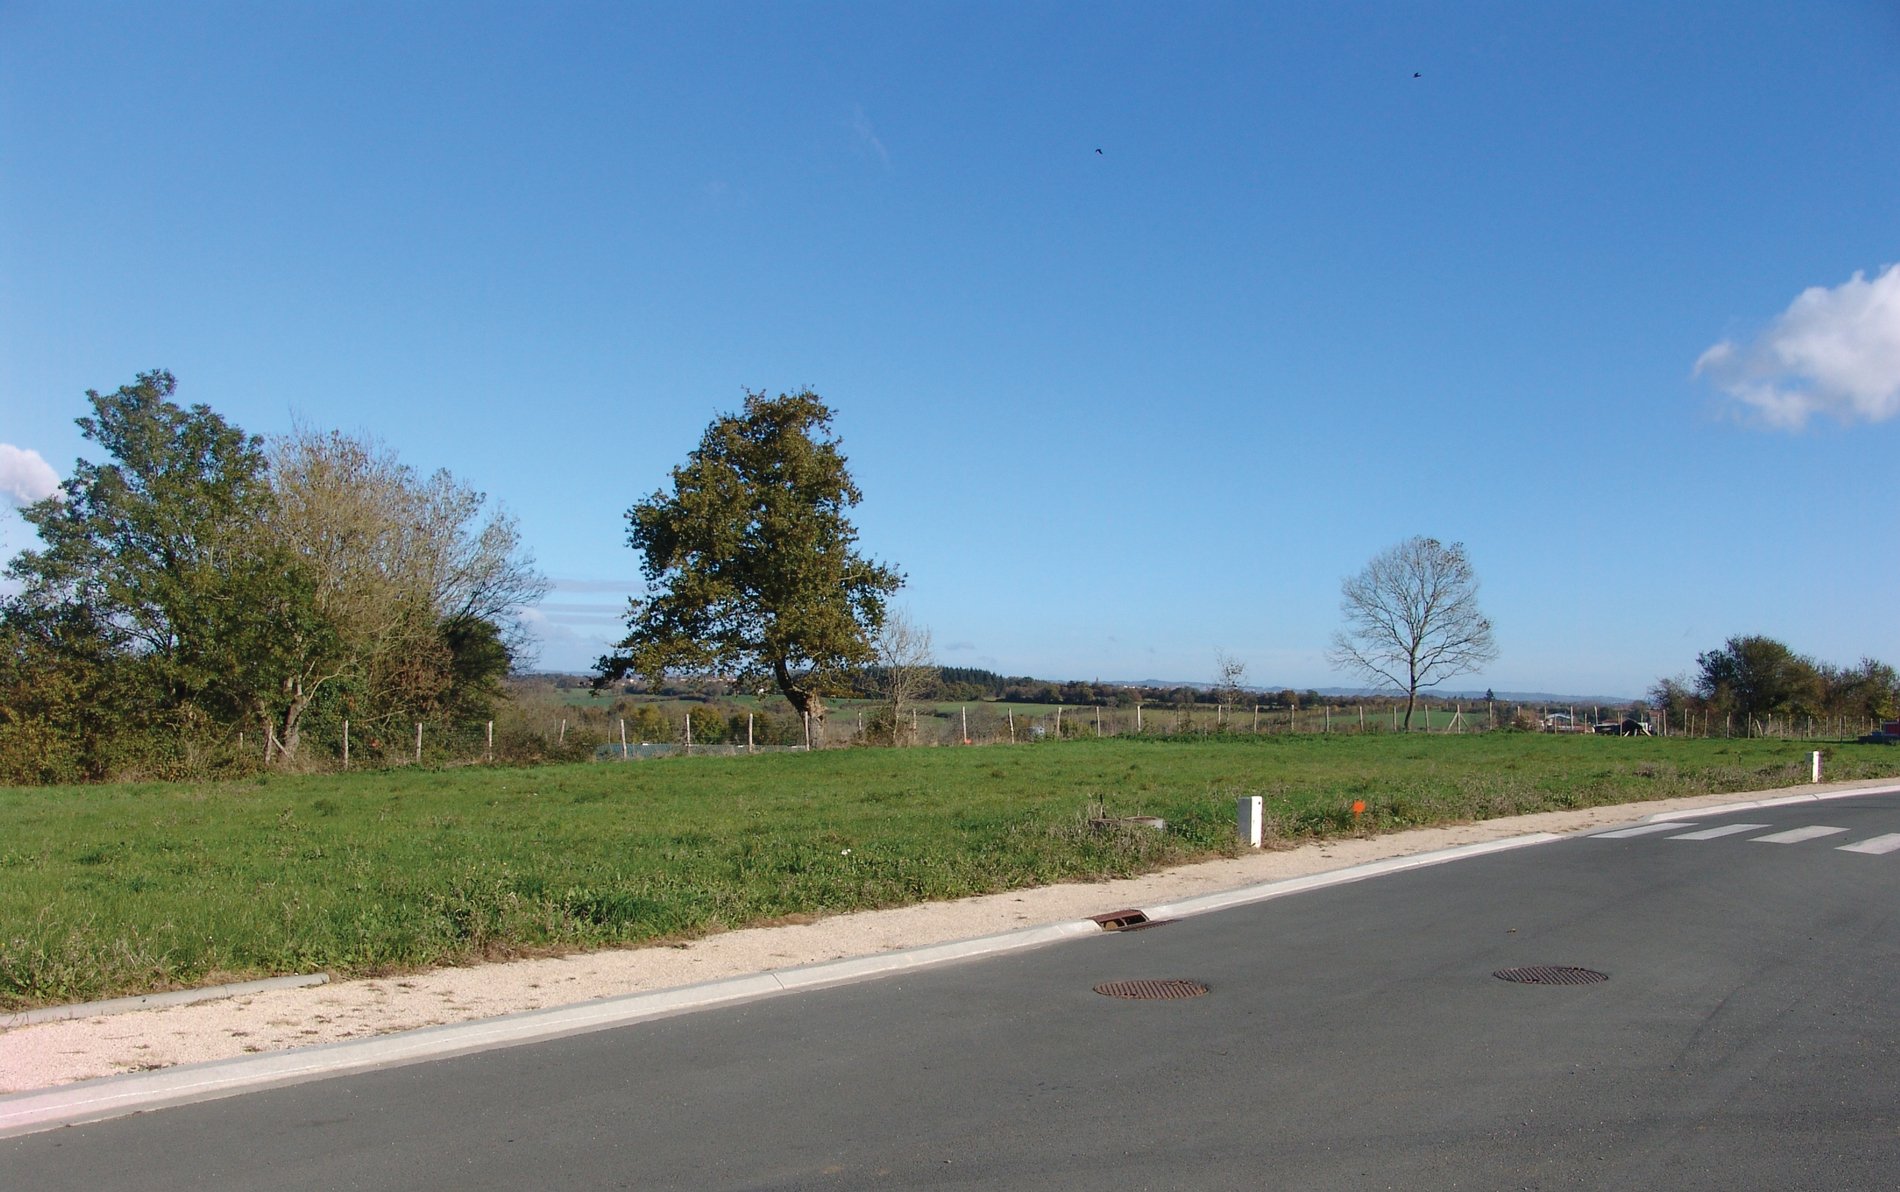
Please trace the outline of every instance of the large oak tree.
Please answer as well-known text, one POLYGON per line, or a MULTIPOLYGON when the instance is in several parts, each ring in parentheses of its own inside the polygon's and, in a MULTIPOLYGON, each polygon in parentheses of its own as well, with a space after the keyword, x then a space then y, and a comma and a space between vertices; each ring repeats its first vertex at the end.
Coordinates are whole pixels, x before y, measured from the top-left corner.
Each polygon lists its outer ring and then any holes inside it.
POLYGON ((715 675, 760 682, 769 676, 797 711, 819 722, 825 713, 823 699, 850 671, 874 661, 873 637, 884 622, 886 599, 903 584, 898 570, 860 556, 848 510, 862 499, 831 428, 832 411, 816 393, 806 390, 774 398, 748 391, 742 413, 722 415, 710 425, 686 463, 672 470, 672 492, 659 491, 628 509, 628 544, 642 555, 647 594, 630 602, 627 636, 597 665, 601 684, 634 672, 655 682, 668 673, 715 675))

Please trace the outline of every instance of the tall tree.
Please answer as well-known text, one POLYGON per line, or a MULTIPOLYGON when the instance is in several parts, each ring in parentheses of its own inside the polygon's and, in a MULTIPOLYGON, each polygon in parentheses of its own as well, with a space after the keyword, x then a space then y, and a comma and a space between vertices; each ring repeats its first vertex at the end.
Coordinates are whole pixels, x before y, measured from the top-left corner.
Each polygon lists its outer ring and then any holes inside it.
POLYGON ((1814 663, 1779 641, 1759 634, 1730 637, 1721 648, 1698 655, 1697 693, 1716 707, 1739 715, 1750 732, 1755 721, 1768 716, 1814 710, 1820 699, 1821 677, 1814 663))
POLYGON ((260 544, 256 529, 269 513, 271 497, 261 443, 200 404, 185 410, 171 400, 177 384, 169 372, 153 371, 109 395, 87 392, 94 414, 77 420, 85 438, 104 449, 109 462, 78 461, 59 493, 22 511, 45 545, 19 554, 6 570, 23 588, 9 611, 10 618, 50 618, 66 626, 85 624, 95 636, 84 648, 116 664, 116 682, 137 684, 154 710, 225 719, 248 707, 258 684, 273 681, 254 649, 283 618, 301 615, 301 597, 282 559, 260 544))
POLYGON ((726 675, 756 682, 769 675, 797 711, 821 722, 825 697, 851 669, 875 661, 871 638, 885 620, 885 599, 903 583, 899 571, 858 555, 848 511, 862 499, 831 428, 833 413, 817 394, 807 390, 774 398, 748 391, 743 412, 716 418, 684 465, 672 469, 672 492, 659 491, 628 509, 628 545, 642 554, 647 596, 630 601, 627 636, 597 664, 600 684, 635 672, 657 683, 666 672, 726 675))
POLYGON ((1376 555, 1361 572, 1343 581, 1341 607, 1346 627, 1335 635, 1327 658, 1337 668, 1355 673, 1376 684, 1388 685, 1406 694, 1405 727, 1409 730, 1419 691, 1458 674, 1474 672, 1498 657, 1491 623, 1477 606, 1477 577, 1461 544, 1446 545, 1429 537, 1414 536, 1376 555))
POLYGON ((348 688, 350 712, 365 723, 449 709, 472 716, 499 695, 499 681, 523 646, 519 612, 544 594, 548 583, 534 568, 513 519, 500 511, 483 516, 484 497, 441 470, 424 479, 382 445, 345 435, 300 429, 272 444, 270 536, 292 555, 317 615, 309 624, 287 625, 281 635, 286 656, 279 683, 264 709, 288 755, 295 755, 302 716, 333 684, 348 688))

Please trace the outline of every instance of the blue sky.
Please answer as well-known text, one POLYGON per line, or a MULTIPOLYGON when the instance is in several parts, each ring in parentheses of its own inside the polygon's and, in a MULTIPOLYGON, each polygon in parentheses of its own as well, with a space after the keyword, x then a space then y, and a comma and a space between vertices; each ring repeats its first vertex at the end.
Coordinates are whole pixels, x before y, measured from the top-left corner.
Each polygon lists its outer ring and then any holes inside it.
MULTIPOLYGON (((420 470, 445 467, 513 512, 555 591, 538 613, 544 666, 582 670, 601 650, 638 575, 623 517, 748 389, 814 388, 829 401, 865 500, 855 514, 865 550, 908 574, 904 603, 948 663, 1056 678, 1212 680, 1217 650, 1240 657, 1258 685, 1343 685, 1323 660, 1345 575, 1413 533, 1467 544, 1501 657, 1453 686, 1635 695, 1734 633, 1767 633, 1825 661, 1900 660, 1895 531, 1900 415, 1900 13, 1887 2, 1679 4, 122 4, 9 0, 0 5, 0 487, 13 505, 71 470, 85 394, 164 367, 181 394, 262 435, 302 422, 378 437, 420 470)), ((29 541, 9 507, 0 552, 29 541)))

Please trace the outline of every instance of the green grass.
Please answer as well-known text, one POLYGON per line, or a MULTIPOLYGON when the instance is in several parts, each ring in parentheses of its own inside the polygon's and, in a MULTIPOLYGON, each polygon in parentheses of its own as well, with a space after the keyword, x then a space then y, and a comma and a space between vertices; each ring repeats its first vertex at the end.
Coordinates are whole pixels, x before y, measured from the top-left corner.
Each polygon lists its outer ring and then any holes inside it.
MULTIPOLYGON (((1234 797, 1266 795, 1269 830, 1283 840, 1797 782, 1806 777, 1806 742, 1476 736, 1287 736, 1198 741, 1111 739, 1016 747, 838 751, 512 769, 405 770, 222 783, 0 789, 0 1006, 6 1009, 289 972, 382 973, 489 957, 640 943, 774 921, 1084 878, 1125 875, 1232 850, 1234 797), (1163 815, 1169 830, 1091 831, 1088 808, 1099 801, 1110 815, 1163 815), (1356 825, 1351 803, 1368 804, 1356 825)), ((1846 745, 1829 748, 1829 777, 1900 774, 1900 749, 1846 745)))

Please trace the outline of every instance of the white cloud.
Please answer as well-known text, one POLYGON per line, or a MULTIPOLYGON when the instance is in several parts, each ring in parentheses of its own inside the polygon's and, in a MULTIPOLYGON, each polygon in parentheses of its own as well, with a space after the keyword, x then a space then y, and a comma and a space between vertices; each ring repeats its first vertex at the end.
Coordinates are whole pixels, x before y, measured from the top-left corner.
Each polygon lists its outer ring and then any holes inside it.
POLYGON ((1837 288, 1809 287, 1752 343, 1724 340, 1705 351, 1696 363, 1696 374, 1706 375, 1750 416, 1771 428, 1799 429, 1814 415, 1828 415, 1843 423, 1878 422, 1900 415, 1900 266, 1895 264, 1870 281, 1859 271, 1837 288))
POLYGON ((0 443, 0 491, 16 508, 30 505, 58 491, 59 479, 53 468, 35 451, 16 447, 10 444, 0 443))

